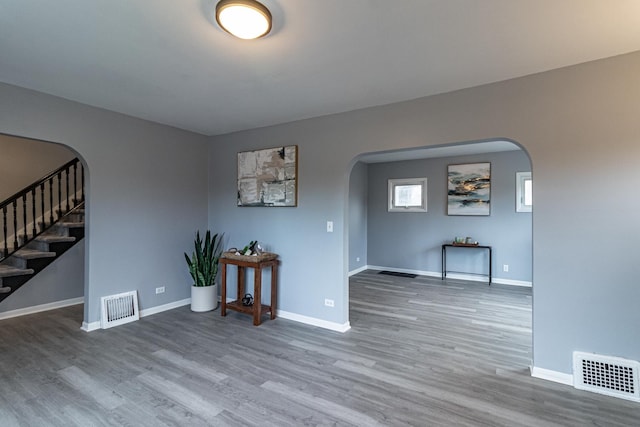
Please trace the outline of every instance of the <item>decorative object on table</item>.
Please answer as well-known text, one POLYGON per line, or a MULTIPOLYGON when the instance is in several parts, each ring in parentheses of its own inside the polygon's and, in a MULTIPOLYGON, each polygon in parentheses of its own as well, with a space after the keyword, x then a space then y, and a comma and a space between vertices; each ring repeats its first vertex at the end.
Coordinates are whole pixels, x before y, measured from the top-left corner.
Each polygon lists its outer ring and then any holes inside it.
POLYGON ((222 244, 223 234, 216 234, 211 237, 211 233, 208 229, 203 240, 197 231, 194 243, 194 251, 190 257, 185 252, 184 254, 189 270, 194 282, 191 288, 191 310, 195 312, 202 312, 214 310, 217 306, 218 287, 216 283, 216 279, 218 272, 219 261, 222 251, 222 244))
POLYGON ((250 255, 255 256, 260 255, 263 251, 262 247, 260 246, 258 242, 254 240, 244 247, 242 251, 238 251, 240 255, 250 255))
POLYGON ((458 164, 448 166, 448 198, 447 202, 448 210, 448 215, 462 215, 483 216, 490 215, 490 198, 491 178, 490 165, 492 164, 488 163, 458 164))
POLYGON ((281 206, 288 207, 297 207, 297 145, 265 149, 238 153, 237 206, 277 207, 281 206))
POLYGON ((478 246, 476 245, 480 244, 471 237, 455 237, 452 243, 453 246, 478 246))
POLYGON ((227 250, 225 253, 235 253, 235 255, 252 256, 256 256, 260 255, 265 252, 261 245, 256 241, 252 240, 249 244, 245 245, 243 249, 238 249, 234 247, 227 250))
POLYGON ((253 297, 250 293, 246 293, 242 299, 242 305, 245 306, 252 306, 254 301, 253 297))

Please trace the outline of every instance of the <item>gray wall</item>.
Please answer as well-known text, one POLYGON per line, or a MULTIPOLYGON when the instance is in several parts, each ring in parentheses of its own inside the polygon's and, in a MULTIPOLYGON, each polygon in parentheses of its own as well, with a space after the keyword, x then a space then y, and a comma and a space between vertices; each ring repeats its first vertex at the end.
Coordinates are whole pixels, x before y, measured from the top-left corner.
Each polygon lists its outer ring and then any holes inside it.
POLYGON ((183 252, 191 250, 195 229, 207 229, 207 139, 203 136, 5 84, 0 84, 0 133, 65 144, 80 154, 87 166, 87 235, 85 239, 85 322, 96 322, 100 319, 99 309, 100 297, 134 289, 138 290, 141 310, 189 298, 191 280, 185 266, 183 252), (155 295, 156 286, 166 286, 165 294, 155 295))
MULTIPOLYGON (((529 159, 523 150, 470 156, 462 156, 369 164, 369 184, 368 265, 436 273, 441 273, 441 245, 452 241, 454 236, 473 237, 478 243, 493 246, 493 265, 494 277, 511 280, 532 282, 532 224, 531 213, 516 213, 515 208, 515 172, 531 170, 529 159), (491 162, 491 216, 447 216, 447 168, 448 164, 473 163, 491 162), (427 177, 428 213, 387 212, 387 179, 427 177), (509 272, 502 272, 502 264, 509 264, 509 272)), ((487 273, 488 256, 486 250, 450 249, 447 254, 447 269, 455 271, 482 274, 487 273)))
POLYGON ((530 155, 534 177, 533 254, 533 349, 535 367, 567 373, 572 371, 572 352, 576 349, 640 360, 640 343, 632 326, 640 323, 638 275, 640 266, 636 259, 635 236, 640 235, 640 226, 636 217, 640 207, 640 199, 628 195, 637 179, 637 160, 640 153, 640 52, 460 91, 399 103, 210 138, 209 226, 228 232, 234 245, 255 238, 266 242, 282 255, 281 309, 339 323, 348 322, 348 199, 350 170, 361 153, 492 139, 509 139, 518 142, 530 155), (239 208, 235 206, 236 154, 240 151, 292 144, 299 144, 299 206, 295 208, 239 208), (326 233, 326 220, 335 220, 335 233, 326 233), (323 307, 323 298, 335 298, 335 308, 323 307))
POLYGON ((3 135, 0 134, 0 201, 2 201, 56 169, 74 158, 75 154, 65 146, 3 135))
POLYGON ((354 271, 367 265, 368 223, 368 165, 358 161, 353 167, 349 181, 349 200, 348 207, 349 219, 348 223, 349 243, 349 271, 354 271))

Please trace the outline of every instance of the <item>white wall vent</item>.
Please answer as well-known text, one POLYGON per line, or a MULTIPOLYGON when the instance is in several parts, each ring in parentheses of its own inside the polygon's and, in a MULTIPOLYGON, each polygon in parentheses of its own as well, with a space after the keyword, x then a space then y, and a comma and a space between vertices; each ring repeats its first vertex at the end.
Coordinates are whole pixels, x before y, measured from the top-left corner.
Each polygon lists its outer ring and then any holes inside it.
POLYGON ((590 353, 574 352, 573 354, 574 376, 574 387, 578 389, 590 391, 611 396, 640 402, 639 378, 640 362, 609 356, 598 355, 590 353))
POLYGON ((101 325, 102 329, 105 329, 134 321, 139 320, 139 315, 137 293, 136 291, 131 291, 123 293, 104 297, 101 298, 101 312, 102 310, 101 325))

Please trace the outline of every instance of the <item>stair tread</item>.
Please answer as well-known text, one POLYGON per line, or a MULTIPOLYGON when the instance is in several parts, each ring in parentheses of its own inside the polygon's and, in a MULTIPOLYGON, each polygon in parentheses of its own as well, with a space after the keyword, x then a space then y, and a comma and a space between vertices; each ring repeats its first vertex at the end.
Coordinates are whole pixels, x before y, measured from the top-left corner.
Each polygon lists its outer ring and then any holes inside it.
POLYGON ((18 258, 27 259, 47 258, 52 257, 56 257, 56 252, 41 251, 33 249, 24 248, 19 250, 12 255, 18 258))
POLYGON ((83 222, 58 222, 57 225, 60 226, 70 228, 81 228, 85 226, 85 223, 83 222))
POLYGON ((37 241, 49 243, 62 242, 73 242, 76 240, 75 237, 71 236, 64 236, 53 234, 43 234, 35 238, 36 242, 37 241))
POLYGON ((29 275, 34 273, 34 269, 21 269, 13 266, 7 265, 0 265, 0 277, 8 277, 22 275, 29 275))

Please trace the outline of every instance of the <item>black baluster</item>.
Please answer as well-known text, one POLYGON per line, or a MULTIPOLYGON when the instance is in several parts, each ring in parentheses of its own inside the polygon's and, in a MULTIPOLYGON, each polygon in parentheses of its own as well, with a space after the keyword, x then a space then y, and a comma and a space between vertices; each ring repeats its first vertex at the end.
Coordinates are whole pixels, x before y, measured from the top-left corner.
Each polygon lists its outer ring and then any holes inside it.
POLYGON ((36 211, 36 187, 34 187, 31 192, 32 196, 32 215, 33 225, 32 230, 33 234, 32 237, 35 238, 37 234, 37 230, 36 211))
POLYGON ((58 193, 58 203, 57 208, 58 206, 57 213, 57 217, 55 218, 59 219, 61 215, 62 207, 61 186, 62 188, 62 174, 60 171, 57 175, 58 181, 58 187, 57 185, 58 193))
POLYGON ((28 237, 27 218, 27 194, 25 193, 22 198, 23 198, 23 237, 24 235, 23 246, 24 244, 25 246, 28 241, 28 237))
POLYGON ((73 198, 73 202, 74 208, 76 207, 78 202, 77 197, 77 161, 76 161, 73 166, 73 171, 74 169, 73 175, 74 189, 73 198))
POLYGON ((3 258, 6 258, 8 254, 7 233, 7 209, 6 204, 3 208, 3 231, 4 239, 3 258))
POLYGON ((44 182, 40 184, 41 196, 41 206, 42 222, 40 226, 41 227, 40 231, 43 232, 46 227, 45 206, 45 186, 44 182))
POLYGON ((81 164, 81 201, 84 202, 85 200, 85 188, 84 165, 81 164))
POLYGON ((52 225, 54 221, 53 212, 54 208, 53 201, 53 178, 49 179, 49 191, 50 211, 50 220, 49 225, 52 225))
POLYGON ((18 245, 17 218, 17 199, 14 199, 13 204, 13 221, 14 241, 14 251, 18 250, 18 245))
POLYGON ((67 213, 70 211, 69 198, 70 200, 69 187, 69 169, 68 167, 65 171, 66 183, 66 211, 67 213))

